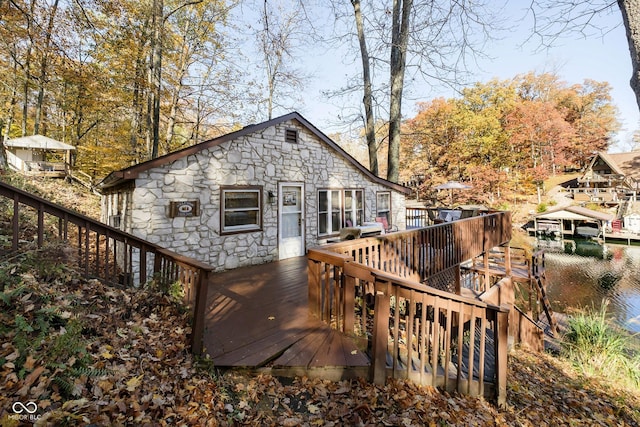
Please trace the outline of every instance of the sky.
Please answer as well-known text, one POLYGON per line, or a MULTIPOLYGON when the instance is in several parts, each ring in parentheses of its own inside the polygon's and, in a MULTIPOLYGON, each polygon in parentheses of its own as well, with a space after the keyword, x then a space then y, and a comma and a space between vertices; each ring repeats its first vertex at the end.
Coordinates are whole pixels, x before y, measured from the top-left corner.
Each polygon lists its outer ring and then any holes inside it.
MULTIPOLYGON (((561 39, 550 49, 536 53, 537 43, 532 41, 523 45, 531 33, 531 20, 517 21, 515 17, 524 17, 520 2, 509 2, 513 5, 505 11, 517 28, 499 41, 491 42, 486 49, 492 59, 480 60, 478 68, 470 70, 476 82, 486 82, 493 78, 508 79, 532 71, 538 73, 555 72, 570 85, 580 83, 587 79, 609 82, 612 87, 611 96, 619 111, 618 119, 623 126, 616 136, 614 145, 610 148, 610 152, 628 151, 633 147, 631 140, 634 131, 640 127, 640 111, 629 83, 632 70, 629 50, 619 9, 598 19, 609 31, 603 35, 597 35, 586 38, 575 35, 561 39)), ((338 88, 345 84, 345 76, 353 73, 346 69, 340 52, 333 51, 323 54, 301 59, 303 66, 311 70, 315 77, 302 96, 305 102, 298 111, 322 131, 328 134, 339 130, 336 126, 340 112, 334 103, 323 96, 322 91, 338 88)), ((420 101, 425 101, 442 96, 447 98, 456 96, 450 89, 440 89, 425 85, 424 90, 417 88, 413 92, 426 94, 420 101)), ((403 115, 407 118, 413 117, 417 111, 415 107, 417 100, 404 100, 403 115)))

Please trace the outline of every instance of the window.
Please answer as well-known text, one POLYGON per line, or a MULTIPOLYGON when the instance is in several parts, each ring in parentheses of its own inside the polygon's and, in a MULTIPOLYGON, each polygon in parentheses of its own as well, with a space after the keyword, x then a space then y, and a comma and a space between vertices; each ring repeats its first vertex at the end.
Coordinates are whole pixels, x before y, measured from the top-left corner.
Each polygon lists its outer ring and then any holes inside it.
POLYGON ((222 205, 221 210, 221 229, 222 233, 233 233, 260 230, 262 226, 261 220, 262 196, 262 191, 261 187, 221 187, 221 194, 222 205))
POLYGON ((382 217, 386 218, 389 224, 391 224, 391 196, 390 192, 378 192, 376 199, 376 217, 382 217))
POLYGON ((362 190, 344 190, 344 210, 345 226, 359 226, 363 224, 364 212, 363 207, 364 203, 362 190))
POLYGON ((285 132, 285 142, 292 143, 297 143, 298 141, 298 131, 294 129, 286 129, 285 132))
POLYGON ((320 190, 318 193, 318 235, 329 235, 338 233, 341 228, 362 225, 364 218, 364 190, 320 190))
POLYGON ((340 201, 341 191, 337 190, 319 190, 318 229, 319 235, 336 233, 339 231, 341 224, 341 205, 340 201))

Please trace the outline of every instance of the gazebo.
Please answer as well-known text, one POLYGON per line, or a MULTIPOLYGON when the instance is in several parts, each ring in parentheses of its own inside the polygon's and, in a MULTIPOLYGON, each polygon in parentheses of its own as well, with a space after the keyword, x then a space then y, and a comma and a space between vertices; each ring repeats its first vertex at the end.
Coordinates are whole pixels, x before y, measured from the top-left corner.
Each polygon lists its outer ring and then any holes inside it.
POLYGON ((4 144, 6 148, 7 160, 9 167, 28 175, 37 175, 53 177, 65 177, 69 174, 70 168, 71 151, 76 149, 75 147, 48 137, 41 135, 30 136, 6 140, 4 144))

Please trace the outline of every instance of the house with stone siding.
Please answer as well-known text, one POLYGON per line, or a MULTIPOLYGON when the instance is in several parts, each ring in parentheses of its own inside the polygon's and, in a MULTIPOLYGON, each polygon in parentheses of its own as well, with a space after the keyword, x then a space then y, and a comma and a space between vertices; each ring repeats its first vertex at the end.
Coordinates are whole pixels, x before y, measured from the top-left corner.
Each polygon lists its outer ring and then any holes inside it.
POLYGON ((110 173, 99 185, 102 195, 102 220, 108 224, 176 252, 212 265, 218 271, 305 255, 307 249, 339 238, 341 228, 375 229, 376 219, 383 217, 398 229, 405 229, 405 196, 411 192, 407 187, 377 177, 298 113, 294 112, 265 122, 248 126, 236 131, 131 167, 110 173))

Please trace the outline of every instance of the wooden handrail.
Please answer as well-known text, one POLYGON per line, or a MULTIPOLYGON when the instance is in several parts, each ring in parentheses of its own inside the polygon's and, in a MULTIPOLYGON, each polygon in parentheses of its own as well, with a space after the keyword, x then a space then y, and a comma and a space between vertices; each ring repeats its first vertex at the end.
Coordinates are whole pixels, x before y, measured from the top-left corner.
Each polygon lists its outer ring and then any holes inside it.
POLYGON ((77 265, 85 276, 99 278, 109 285, 134 287, 143 286, 150 278, 165 284, 179 282, 183 288, 185 301, 192 307, 193 321, 190 346, 193 352, 199 354, 202 350, 202 338, 204 330, 204 313, 210 276, 214 268, 204 263, 181 255, 68 209, 5 183, 0 181, 0 195, 13 201, 13 209, 11 251, 20 250, 20 239, 21 223, 25 220, 36 223, 37 234, 36 239, 37 247, 43 247, 45 240, 57 239, 77 248, 77 265), (35 210, 34 215, 21 215, 20 205, 27 206, 35 210))
POLYGON ((387 376, 402 377, 468 394, 495 397, 500 405, 506 401, 506 383, 508 327, 509 309, 431 289, 425 290, 409 282, 386 274, 376 275, 375 290, 376 305, 373 324, 372 376, 375 383, 383 384, 387 376), (448 371, 452 365, 456 367, 457 376, 451 379, 448 371), (487 379, 491 380, 493 388, 485 388, 487 379), (493 346, 489 348, 489 339, 493 337, 493 346), (388 367, 389 352, 393 363, 388 367), (393 343, 393 350, 389 350, 389 342, 393 343), (468 334, 468 343, 463 337, 468 334), (488 330, 492 331, 492 336, 488 336, 488 330))
POLYGON ((511 229, 509 213, 498 213, 424 228, 337 243, 308 250, 310 311, 318 318, 343 332, 364 339, 371 356, 371 379, 380 383, 388 376, 405 376, 421 382, 474 394, 493 395, 502 403, 506 396, 506 373, 508 309, 425 285, 449 270, 459 276, 460 263, 487 252, 493 247, 509 243, 511 229), (487 350, 487 332, 489 327, 494 341, 493 352, 487 350), (448 362, 457 366, 456 380, 450 380, 448 362), (494 387, 485 387, 485 376, 490 374, 494 387), (470 342, 463 342, 465 332, 473 336, 470 342), (386 366, 390 354, 392 366, 386 366), (477 350, 480 357, 473 358, 477 350), (445 362, 437 358, 440 353, 445 362))

